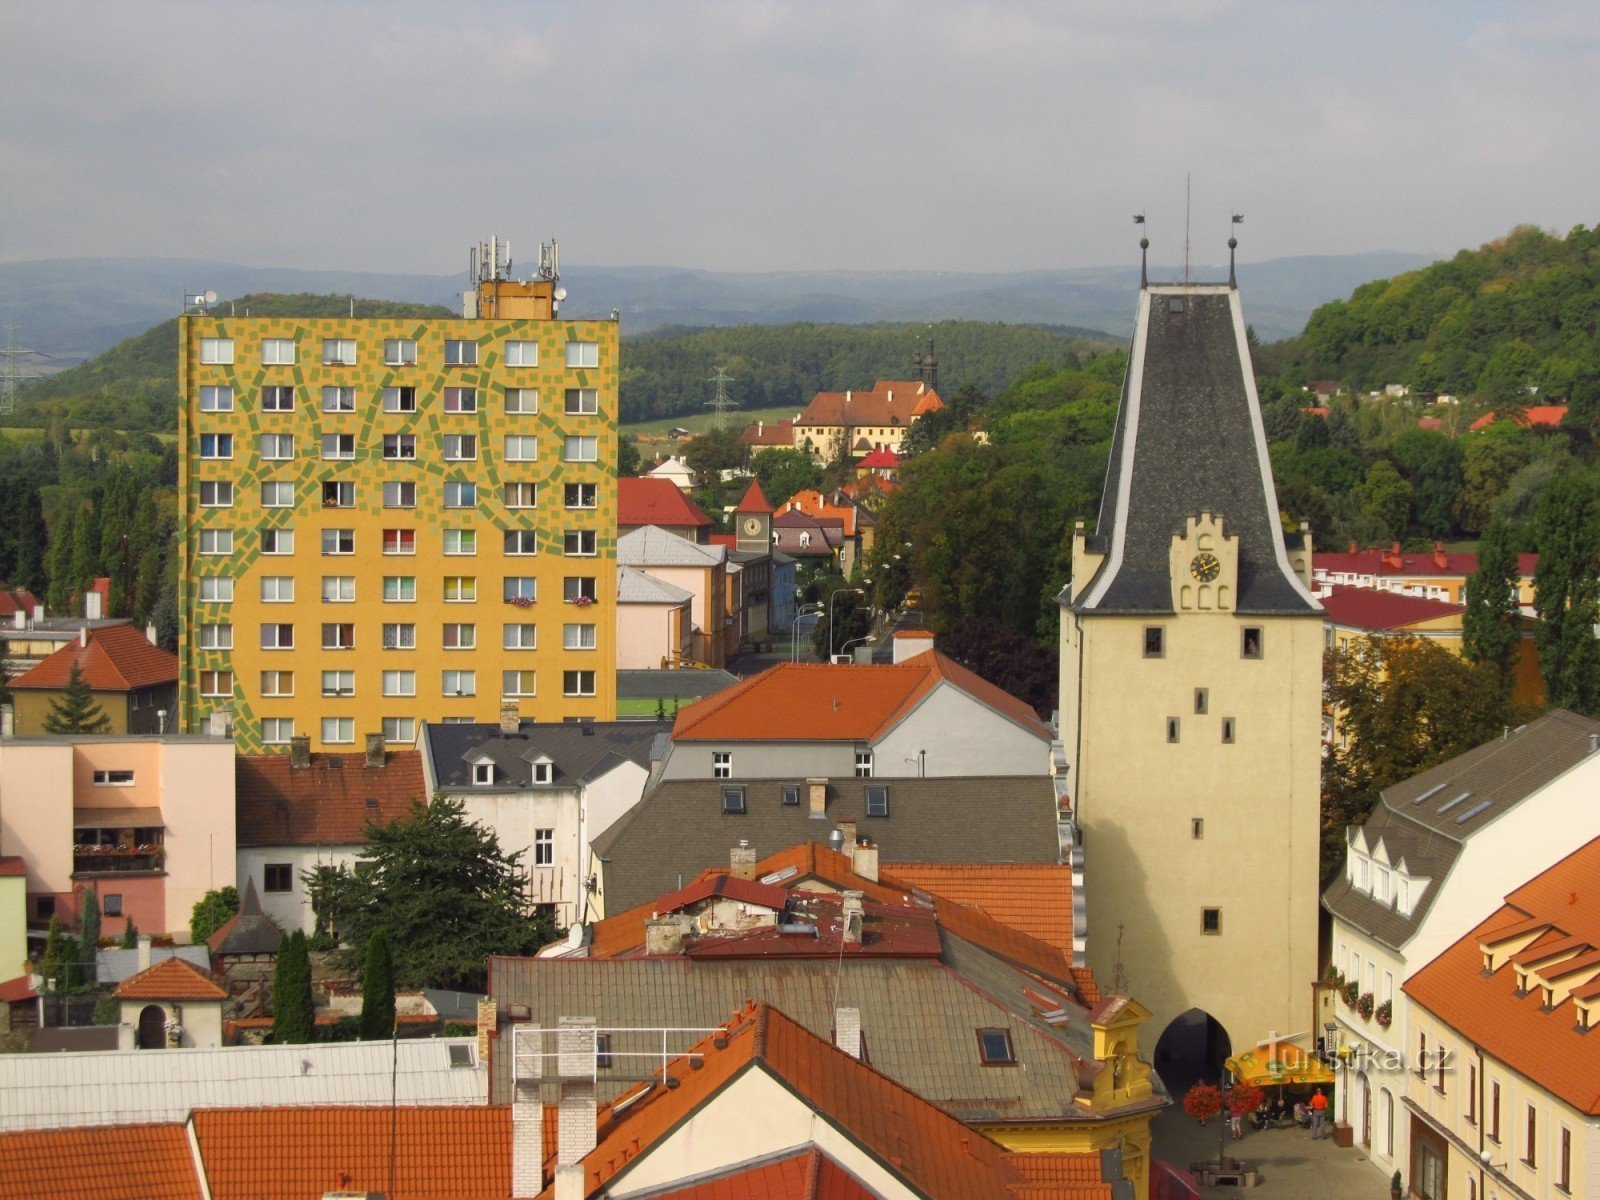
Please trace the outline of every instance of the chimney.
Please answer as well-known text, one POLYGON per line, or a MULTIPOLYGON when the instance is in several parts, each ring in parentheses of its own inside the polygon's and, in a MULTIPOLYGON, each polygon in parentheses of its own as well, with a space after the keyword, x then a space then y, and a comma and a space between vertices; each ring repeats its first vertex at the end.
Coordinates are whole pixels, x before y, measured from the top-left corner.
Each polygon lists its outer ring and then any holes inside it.
POLYGON ((827 787, 827 780, 823 778, 811 778, 807 779, 808 789, 809 819, 826 819, 827 787))
POLYGON ((686 923, 673 913, 662 917, 652 917, 645 922, 645 951, 648 956, 661 956, 682 955, 686 932, 686 923))
POLYGON ((843 853, 853 857, 854 851, 857 841, 857 821, 850 819, 839 821, 838 826, 843 835, 844 840, 843 853))
POLYGON ((151 965, 151 958, 152 936, 148 934, 142 934, 137 937, 136 964, 137 971, 147 970, 151 965))
POLYGON ((36 624, 44 619, 44 606, 41 604, 35 604, 32 608, 32 621, 36 624))
POLYGON ((864 893, 859 890, 846 890, 843 894, 842 913, 842 940, 847 944, 860 945, 863 938, 863 922, 864 918, 863 899, 864 893))
POLYGON ((88 626, 80 627, 79 636, 80 647, 88 648, 89 642, 89 637, 88 626))
POLYGON ((1591 754, 1600 752, 1600 733, 1591 733, 1589 736, 1589 746, 1591 754))
POLYGON ((145 626, 144 635, 146 639, 152 646, 159 646, 159 636, 156 628, 152 621, 145 626))
POLYGON ((290 762, 292 768, 306 768, 310 766, 310 735, 302 734, 292 736, 290 743, 290 762))
POLYGON ((879 848, 872 842, 858 842, 853 853, 853 870, 856 875, 873 882, 878 881, 879 848))
POLYGON ((383 768, 386 764, 386 758, 384 734, 380 732, 365 734, 365 765, 370 768, 383 768))
POLYGON ((934 634, 927 630, 901 630, 892 637, 892 662, 897 664, 934 648, 934 634))
POLYGON ((1357 541, 1350 540, 1348 544, 1348 553, 1355 556, 1359 551, 1357 541))
POLYGON ((519 732, 521 720, 519 707, 517 702, 513 700, 502 700, 499 711, 499 730, 502 735, 509 735, 519 732))
POLYGON ((20 608, 14 613, 13 620, 14 628, 19 631, 23 631, 27 629, 28 615, 24 609, 20 608))
POLYGON ((557 1037, 557 1070, 560 1078, 557 1125, 557 1165, 555 1187, 557 1200, 583 1200, 585 1190, 585 1173, 581 1165, 583 1159, 595 1149, 597 1138, 596 1070, 597 1038, 594 1017, 561 1017, 557 1037))
POLYGON ((757 854, 747 840, 741 840, 738 846, 730 849, 730 875, 734 878, 747 881, 756 879, 757 854))
POLYGON ((84 614, 87 619, 94 620, 100 619, 104 616, 102 603, 103 598, 97 587, 91 587, 84 595, 84 614))
POLYGON ((1433 560, 1436 568, 1443 570, 1448 567, 1448 558, 1444 551, 1443 543, 1440 541, 1435 541, 1433 549, 1433 560))
MULTIPOLYGON (((532 1033, 512 1026, 506 1031, 511 1035, 510 1042, 513 1090, 512 1101, 512 1164, 511 1193, 517 1196, 537 1196, 544 1188, 543 1106, 541 1092, 542 1059, 534 1056, 518 1069, 518 1032, 532 1033)), ((536 1042, 539 1035, 531 1033, 536 1042)), ((480 1019, 480 1036, 483 1027, 480 1019)))
POLYGON ((840 1007, 835 1009, 835 1030, 834 1039, 836 1047, 856 1059, 861 1059, 862 1038, 861 1015, 859 1007, 840 1007))

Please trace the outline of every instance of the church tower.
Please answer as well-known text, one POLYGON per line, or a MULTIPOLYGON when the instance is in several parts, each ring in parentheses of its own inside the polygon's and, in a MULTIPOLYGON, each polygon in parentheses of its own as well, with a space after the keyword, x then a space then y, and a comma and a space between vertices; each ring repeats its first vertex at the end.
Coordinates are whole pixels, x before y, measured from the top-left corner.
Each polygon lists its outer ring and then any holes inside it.
POLYGON ((758 480, 752 479, 750 485, 734 511, 736 547, 739 552, 759 554, 769 553, 772 549, 771 524, 774 510, 761 488, 758 480))
POLYGON ((1073 536, 1071 585, 1062 593, 1060 718, 1070 793, 1084 841, 1090 964, 1105 985, 1138 997, 1162 1032, 1154 1064, 1179 1086, 1260 1040, 1307 1030, 1316 968, 1322 628, 1321 609, 1310 588, 1310 538, 1305 529, 1286 534, 1275 494, 1239 296, 1233 285, 1146 285, 1142 287, 1099 518, 1092 536, 1080 524, 1073 536))

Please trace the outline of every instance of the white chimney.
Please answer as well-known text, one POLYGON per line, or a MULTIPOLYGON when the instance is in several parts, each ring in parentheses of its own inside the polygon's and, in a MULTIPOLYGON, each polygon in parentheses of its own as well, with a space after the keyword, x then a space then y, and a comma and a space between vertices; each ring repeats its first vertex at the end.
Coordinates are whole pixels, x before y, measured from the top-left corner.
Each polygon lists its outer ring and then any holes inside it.
POLYGON ((534 1051, 542 1049, 538 1031, 513 1025, 509 1027, 512 1071, 512 1168, 511 1191, 514 1196, 536 1196, 544 1190, 543 1107, 541 1093, 542 1060, 537 1053, 526 1056, 518 1056, 519 1043, 533 1042, 534 1051))
POLYGON ((136 948, 136 962, 137 972, 147 970, 151 965, 151 958, 152 936, 148 934, 141 934, 137 937, 136 948))
POLYGON ((841 933, 843 943, 860 945, 863 938, 864 908, 863 904, 864 894, 861 890, 851 890, 844 891, 841 914, 843 927, 841 933))
POLYGON ((41 604, 35 604, 32 609, 32 621, 35 623, 42 621, 44 617, 44 606, 41 604))
POLYGON ((747 840, 741 840, 738 846, 730 849, 730 875, 734 878, 744 880, 752 880, 756 877, 757 855, 747 840))
POLYGON ((902 630, 896 632, 892 638, 893 654, 893 662, 897 664, 934 648, 934 636, 931 631, 921 630, 902 630))
POLYGON ((14 614, 13 619, 14 629, 21 631, 27 628, 28 615, 25 609, 19 608, 14 614))
POLYGON ((86 648, 89 646, 89 637, 88 626, 80 627, 79 638, 80 646, 86 648))
POLYGON ((860 1009, 855 1007, 840 1007, 835 1009, 835 1043, 837 1048, 859 1060, 862 1052, 862 1029, 860 1009))
POLYGON ((857 842, 852 852, 852 869, 856 875, 873 882, 877 882, 879 873, 879 849, 874 842, 857 842))
POLYGON ((557 1128, 557 1161, 556 1190, 557 1200, 583 1200, 584 1184, 583 1159, 595 1149, 597 1137, 596 1119, 597 1111, 595 1077, 597 1045, 594 1017, 561 1017, 557 1037, 557 1069, 560 1077, 557 1128))
POLYGON ((499 711, 499 730, 502 735, 511 735, 519 732, 521 719, 518 702, 514 700, 502 700, 499 711))
POLYGON ((92 620, 97 620, 102 618, 104 614, 102 609, 103 599, 99 591, 92 588, 85 593, 85 617, 92 620))

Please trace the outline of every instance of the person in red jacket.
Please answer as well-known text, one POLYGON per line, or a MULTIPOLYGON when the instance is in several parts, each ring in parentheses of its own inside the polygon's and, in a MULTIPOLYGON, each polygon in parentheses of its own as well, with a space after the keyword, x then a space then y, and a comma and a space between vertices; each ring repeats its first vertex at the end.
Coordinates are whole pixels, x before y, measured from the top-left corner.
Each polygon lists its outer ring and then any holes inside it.
POLYGON ((1313 1139, 1325 1139, 1328 1135, 1326 1120, 1328 1105, 1328 1100, 1322 1089, 1318 1087, 1310 1102, 1312 1123, 1311 1128, 1311 1135, 1313 1139))

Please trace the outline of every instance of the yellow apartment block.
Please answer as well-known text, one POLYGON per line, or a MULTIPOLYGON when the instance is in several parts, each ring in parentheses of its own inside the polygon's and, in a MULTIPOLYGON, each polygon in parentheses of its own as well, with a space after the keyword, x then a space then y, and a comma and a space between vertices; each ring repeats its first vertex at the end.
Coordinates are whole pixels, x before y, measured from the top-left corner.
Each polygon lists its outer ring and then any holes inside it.
POLYGON ((538 722, 615 717, 615 575, 618 324, 613 320, 560 320, 554 279, 517 282, 493 277, 467 295, 464 318, 311 318, 186 315, 179 322, 182 466, 180 731, 201 731, 227 720, 241 749, 257 752, 307 736, 313 749, 337 752, 380 732, 387 743, 411 744, 421 722, 494 721, 505 705, 538 722))

